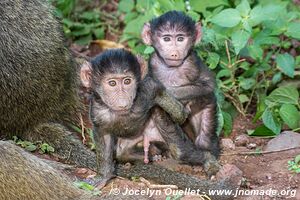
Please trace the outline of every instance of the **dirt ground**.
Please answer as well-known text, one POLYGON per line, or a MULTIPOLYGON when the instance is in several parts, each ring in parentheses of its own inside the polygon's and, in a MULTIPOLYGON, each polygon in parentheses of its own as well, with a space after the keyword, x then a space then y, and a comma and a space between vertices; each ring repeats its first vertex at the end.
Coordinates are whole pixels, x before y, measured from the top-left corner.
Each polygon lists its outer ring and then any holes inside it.
MULTIPOLYGON (((228 164, 232 164, 238 167, 243 173, 240 187, 238 193, 247 195, 238 195, 232 199, 242 200, 247 199, 251 200, 286 199, 295 199, 300 200, 300 174, 295 174, 288 170, 288 161, 294 159, 294 157, 300 153, 300 149, 296 149, 280 152, 255 155, 246 154, 246 152, 252 152, 256 150, 245 146, 236 146, 235 149, 223 149, 219 160, 222 165, 228 164), (264 192, 264 195, 252 195, 251 191, 254 192, 264 192), (275 194, 276 191, 280 194, 275 194)), ((119 177, 114 179, 102 190, 100 199, 105 199, 105 196, 119 193, 132 192, 123 195, 132 195, 136 200, 136 196, 133 192, 137 193, 149 190, 149 184, 142 181, 137 177, 133 177, 133 181, 119 177)), ((165 160, 157 163, 173 170, 192 175, 202 179, 207 179, 201 166, 192 166, 180 164, 171 159, 165 159, 165 160)), ((143 197, 147 196, 147 199, 163 200, 168 199, 172 200, 179 199, 183 200, 188 199, 210 199, 203 196, 187 195, 177 195, 176 190, 167 189, 167 190, 156 189, 161 187, 155 187, 155 183, 151 183, 150 187, 154 187, 155 191, 159 190, 160 192, 151 196, 149 193, 144 195, 143 197)), ((232 141, 241 134, 245 134, 247 129, 254 127, 250 119, 238 117, 235 121, 233 134, 229 137, 232 141)), ((269 139, 251 138, 250 141, 251 144, 257 144, 256 148, 261 148, 267 143, 269 139)), ((77 171, 73 174, 82 177, 86 177, 95 173, 85 169, 77 169, 77 171)), ((237 191, 233 191, 234 195, 237 191)))

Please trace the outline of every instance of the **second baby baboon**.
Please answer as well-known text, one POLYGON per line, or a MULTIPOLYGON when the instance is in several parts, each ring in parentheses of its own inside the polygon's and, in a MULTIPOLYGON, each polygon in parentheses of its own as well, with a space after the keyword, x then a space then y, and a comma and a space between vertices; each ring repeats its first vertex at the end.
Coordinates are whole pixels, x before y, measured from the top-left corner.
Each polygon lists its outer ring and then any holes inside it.
POLYGON ((216 98, 214 93, 215 87, 215 82, 214 77, 208 69, 193 50, 193 46, 199 42, 201 38, 201 27, 199 23, 195 23, 190 17, 181 12, 175 11, 170 11, 152 20, 144 25, 142 36, 144 43, 153 46, 155 50, 150 60, 150 67, 153 77, 162 83, 166 88, 169 93, 191 110, 191 114, 182 127, 186 134, 194 141, 196 146, 200 149, 211 152, 218 157, 219 149, 219 145, 218 138, 216 134, 217 124, 217 107, 216 98))

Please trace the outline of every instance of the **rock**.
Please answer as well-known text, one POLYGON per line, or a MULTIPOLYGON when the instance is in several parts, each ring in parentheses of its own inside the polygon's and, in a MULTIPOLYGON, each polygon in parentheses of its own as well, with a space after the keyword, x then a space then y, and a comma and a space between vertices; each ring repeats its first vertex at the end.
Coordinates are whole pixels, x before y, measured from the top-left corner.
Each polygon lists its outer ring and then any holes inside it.
POLYGON ((225 138, 221 140, 221 148, 225 150, 235 150, 235 145, 232 140, 228 138, 225 138))
POLYGON ((225 164, 219 171, 216 175, 216 179, 219 180, 225 179, 225 178, 229 179, 232 183, 233 185, 240 186, 241 183, 243 178, 243 172, 235 165, 229 164, 225 164))
POLYGON ((287 131, 283 132, 275 138, 269 141, 265 147, 264 148, 265 151, 274 151, 281 150, 289 148, 300 147, 300 134, 295 132, 290 131, 287 131))
POLYGON ((256 143, 249 143, 247 146, 248 149, 255 149, 257 147, 256 143))
POLYGON ((235 138, 235 142, 234 142, 236 146, 245 146, 249 143, 250 139, 248 135, 244 134, 240 135, 239 135, 235 138))

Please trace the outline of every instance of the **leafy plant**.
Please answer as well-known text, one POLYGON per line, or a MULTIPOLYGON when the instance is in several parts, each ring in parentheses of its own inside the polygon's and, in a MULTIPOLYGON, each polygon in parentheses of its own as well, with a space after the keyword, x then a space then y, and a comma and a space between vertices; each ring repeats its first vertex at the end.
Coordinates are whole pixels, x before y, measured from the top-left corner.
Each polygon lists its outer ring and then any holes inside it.
POLYGON ((290 161, 288 161, 288 170, 289 170, 295 173, 300 173, 300 155, 297 155, 294 160, 290 161))
POLYGON ((101 193, 101 191, 88 183, 81 181, 76 181, 73 183, 75 187, 82 189, 90 193, 94 196, 99 196, 101 193))
POLYGON ((54 152, 55 151, 53 147, 46 143, 41 143, 43 142, 39 141, 33 143, 28 141, 24 141, 18 138, 17 136, 13 136, 13 140, 15 143, 28 151, 33 152, 37 150, 38 150, 39 153, 42 154, 48 153, 49 154, 54 152))
POLYGON ((57 7, 56 12, 55 12, 58 17, 62 18, 63 26, 65 35, 71 39, 76 43, 83 45, 89 44, 90 41, 94 39, 104 39, 106 30, 114 31, 112 25, 117 22, 117 17, 111 14, 103 12, 100 12, 100 9, 94 8, 95 9, 90 9, 92 1, 86 1, 78 3, 78 0, 51 0, 51 3, 57 7), (113 21, 114 23, 107 24, 102 21, 113 21))
POLYGON ((152 53, 153 49, 142 44, 140 35, 143 24, 152 18, 160 15, 170 10, 181 10, 198 22, 201 17, 203 33, 202 43, 196 47, 197 53, 206 63, 209 68, 215 71, 218 85, 221 90, 218 92, 220 109, 219 121, 226 135, 231 134, 233 117, 237 114, 234 110, 245 116, 254 112, 250 105, 257 104, 256 114, 254 121, 261 119, 264 125, 253 131, 254 135, 272 135, 280 133, 284 124, 293 129, 299 128, 299 95, 296 89, 276 89, 282 81, 292 79, 299 75, 296 65, 299 61, 299 54, 296 58, 289 52, 293 49, 300 50, 299 45, 294 47, 292 43, 300 38, 299 31, 300 26, 299 17, 299 10, 292 9, 291 2, 277 0, 276 4, 272 1, 261 1, 251 4, 246 0, 232 2, 225 0, 210 1, 206 0, 202 1, 192 0, 188 1, 178 0, 163 1, 157 0, 134 1, 130 0, 120 0, 119 10, 125 14, 125 26, 121 40, 127 43, 135 52, 146 56, 152 53), (284 99, 282 92, 288 92, 292 99, 284 99), (274 93, 281 93, 278 97, 271 91, 275 88, 274 93), (278 98, 280 102, 273 102, 278 98))
POLYGON ((57 8, 57 15, 63 18, 64 28, 66 35, 76 42, 82 44, 87 44, 91 39, 104 38, 104 33, 111 32, 122 32, 120 42, 126 43, 134 52, 148 57, 155 50, 151 47, 143 44, 140 35, 144 23, 170 10, 178 10, 184 12, 196 21, 202 21, 202 42, 194 49, 211 70, 215 71, 218 87, 219 118, 219 132, 223 129, 225 135, 229 135, 232 130, 233 119, 238 113, 244 116, 255 114, 253 121, 261 120, 263 124, 251 132, 252 135, 267 136, 279 134, 281 130, 287 128, 299 131, 299 94, 297 90, 299 83, 292 83, 294 88, 288 88, 289 83, 300 77, 300 46, 299 42, 300 36, 300 10, 292 1, 282 0, 259 0, 255 1, 243 0, 234 1, 228 0, 199 0, 120 0, 118 4, 118 11, 114 13, 117 17, 105 12, 99 7, 79 5, 78 0, 51 0, 57 8), (285 94, 290 98, 284 98, 285 94))

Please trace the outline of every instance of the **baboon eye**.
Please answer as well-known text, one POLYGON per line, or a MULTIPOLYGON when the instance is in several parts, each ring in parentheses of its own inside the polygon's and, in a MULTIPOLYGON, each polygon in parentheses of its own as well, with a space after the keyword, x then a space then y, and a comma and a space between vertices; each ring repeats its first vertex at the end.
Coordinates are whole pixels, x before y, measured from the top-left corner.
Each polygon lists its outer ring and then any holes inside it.
POLYGON ((124 80, 124 84, 127 85, 129 85, 131 83, 131 79, 128 78, 124 80))
POLYGON ((109 85, 113 87, 116 86, 116 81, 112 80, 108 82, 109 85))
POLYGON ((171 40, 170 37, 165 37, 162 39, 166 42, 170 41, 171 40))
POLYGON ((184 37, 179 37, 178 36, 177 41, 181 41, 180 42, 184 40, 184 37))

